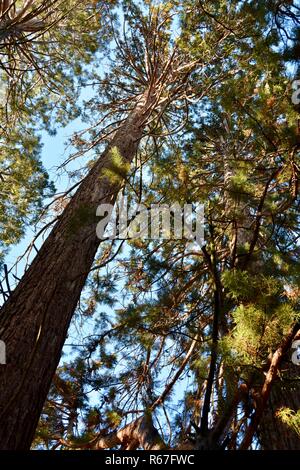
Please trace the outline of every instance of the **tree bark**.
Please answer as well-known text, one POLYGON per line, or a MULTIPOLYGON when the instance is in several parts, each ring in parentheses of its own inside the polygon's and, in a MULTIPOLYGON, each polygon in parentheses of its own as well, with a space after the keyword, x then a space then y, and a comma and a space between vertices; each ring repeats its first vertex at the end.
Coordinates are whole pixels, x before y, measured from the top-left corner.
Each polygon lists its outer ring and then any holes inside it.
POLYGON ((110 434, 109 436, 101 437, 93 444, 92 449, 95 450, 111 449, 121 444, 123 450, 136 450, 137 448, 141 448, 145 450, 162 450, 167 449, 167 447, 157 430, 153 424, 152 417, 149 415, 145 415, 135 421, 130 423, 119 431, 110 434))
POLYGON ((101 203, 114 203, 122 182, 109 179, 106 172, 113 165, 111 148, 117 148, 121 157, 128 163, 132 161, 143 133, 145 122, 150 113, 155 100, 155 86, 150 90, 146 91, 137 102, 135 107, 122 126, 116 133, 107 149, 81 184, 79 188, 17 287, 0 312, 0 339, 5 342, 7 350, 7 364, 0 367, 0 449, 17 450, 30 448, 42 408, 59 361, 70 322, 100 242, 96 235, 96 208, 101 203))
MULTIPOLYGON (((261 430, 261 441, 264 448, 275 450, 281 449, 286 450, 290 449, 285 445, 288 442, 295 444, 297 443, 292 429, 286 428, 283 436, 279 436, 280 430, 279 426, 274 425, 275 419, 276 411, 283 406, 290 406, 289 400, 293 395, 286 394, 286 390, 281 385, 278 389, 273 386, 278 384, 278 372, 283 373, 282 361, 290 349, 293 341, 299 333, 299 323, 295 323, 288 334, 283 340, 281 344, 274 353, 261 391, 258 403, 242 442, 240 446, 240 450, 247 450, 251 444, 254 436, 257 430, 261 430), (270 409, 271 401, 273 397, 277 397, 277 409, 270 409), (263 431, 266 433, 264 437, 263 431)), ((296 390, 292 404, 296 403, 296 390)))

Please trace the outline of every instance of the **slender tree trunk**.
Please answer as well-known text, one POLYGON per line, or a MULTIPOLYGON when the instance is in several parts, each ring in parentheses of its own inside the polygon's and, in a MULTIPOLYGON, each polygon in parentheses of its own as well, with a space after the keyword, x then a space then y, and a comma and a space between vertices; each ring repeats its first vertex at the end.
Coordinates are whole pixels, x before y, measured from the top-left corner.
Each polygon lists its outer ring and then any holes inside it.
POLYGON ((111 148, 117 148, 120 156, 128 162, 132 161, 143 133, 145 123, 155 99, 155 90, 144 93, 127 119, 117 132, 108 148, 82 183, 51 233, 17 287, 0 312, 0 339, 5 342, 7 350, 7 365, 0 366, 0 449, 16 450, 30 448, 38 421, 54 374, 58 364, 70 322, 100 242, 96 235, 96 226, 99 221, 95 216, 97 206, 101 203, 114 203, 121 184, 110 179, 105 172, 113 164, 111 148))

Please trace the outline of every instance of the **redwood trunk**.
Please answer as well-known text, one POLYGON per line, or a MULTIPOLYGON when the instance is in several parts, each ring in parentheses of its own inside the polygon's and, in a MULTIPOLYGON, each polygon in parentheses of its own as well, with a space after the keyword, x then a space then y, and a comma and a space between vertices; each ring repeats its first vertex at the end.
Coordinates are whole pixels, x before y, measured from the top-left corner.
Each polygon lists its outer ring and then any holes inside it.
POLYGON ((123 158, 128 162, 132 161, 143 133, 143 129, 155 98, 153 91, 144 93, 120 129, 116 133, 110 145, 82 183, 17 287, 0 312, 0 339, 6 343, 7 353, 7 365, 0 366, 0 449, 17 450, 30 448, 38 422, 53 376, 58 365, 70 322, 100 242, 96 235, 96 208, 101 203, 114 203, 122 182, 112 182, 103 173, 111 164, 111 148, 116 147, 123 158), (88 221, 76 228, 76 222, 80 211, 95 215, 88 221))

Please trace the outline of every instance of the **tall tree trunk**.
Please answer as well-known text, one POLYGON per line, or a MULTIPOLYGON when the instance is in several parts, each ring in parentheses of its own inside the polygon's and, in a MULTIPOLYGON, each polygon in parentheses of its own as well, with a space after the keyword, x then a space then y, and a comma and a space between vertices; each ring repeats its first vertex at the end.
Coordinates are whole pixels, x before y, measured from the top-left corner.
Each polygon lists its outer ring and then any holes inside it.
MULTIPOLYGON (((282 408, 289 408, 297 412, 300 408, 299 374, 300 370, 299 365, 295 365, 289 360, 283 362, 281 369, 282 373, 282 380, 277 379, 272 388, 267 408, 265 409, 259 432, 261 444, 264 450, 300 450, 300 438, 293 428, 282 422, 276 412, 282 408)), ((300 331, 295 337, 295 339, 300 339, 300 331)))
POLYGON ((112 181, 105 172, 113 165, 111 148, 117 148, 120 156, 128 162, 132 161, 142 135, 146 120, 150 113, 155 100, 155 87, 142 95, 135 107, 122 126, 116 133, 110 145, 84 180, 17 287, 0 312, 0 339, 5 342, 7 350, 7 365, 0 366, 0 449, 15 450, 29 448, 33 439, 38 420, 54 374, 58 364, 70 322, 100 242, 96 235, 96 208, 101 203, 114 203, 122 181, 112 181))

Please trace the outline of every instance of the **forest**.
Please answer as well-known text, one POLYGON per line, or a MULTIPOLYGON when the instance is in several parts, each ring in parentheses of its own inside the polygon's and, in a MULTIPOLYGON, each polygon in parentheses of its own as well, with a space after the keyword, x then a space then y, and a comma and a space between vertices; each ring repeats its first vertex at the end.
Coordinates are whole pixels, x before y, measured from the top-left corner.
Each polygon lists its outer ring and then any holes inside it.
POLYGON ((300 64, 300 1, 294 0, 0 0, 0 450, 58 450, 179 451, 300 450, 300 64))

